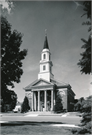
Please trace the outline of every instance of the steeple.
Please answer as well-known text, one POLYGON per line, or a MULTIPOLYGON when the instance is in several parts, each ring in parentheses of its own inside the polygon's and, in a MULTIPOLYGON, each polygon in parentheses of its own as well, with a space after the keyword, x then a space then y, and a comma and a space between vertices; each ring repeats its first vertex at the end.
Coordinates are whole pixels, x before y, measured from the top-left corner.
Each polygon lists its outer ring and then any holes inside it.
POLYGON ((42 50, 41 54, 40 67, 40 71, 38 75, 38 79, 42 78, 43 79, 48 80, 46 81, 51 81, 49 80, 55 76, 52 74, 52 67, 53 65, 51 59, 51 55, 48 44, 47 35, 45 32, 45 38, 43 50, 42 50))
POLYGON ((45 35, 45 38, 44 45, 43 49, 49 49, 47 37, 47 35, 45 35))
POLYGON ((45 29, 45 39, 43 49, 49 49, 47 37, 47 29, 45 29))

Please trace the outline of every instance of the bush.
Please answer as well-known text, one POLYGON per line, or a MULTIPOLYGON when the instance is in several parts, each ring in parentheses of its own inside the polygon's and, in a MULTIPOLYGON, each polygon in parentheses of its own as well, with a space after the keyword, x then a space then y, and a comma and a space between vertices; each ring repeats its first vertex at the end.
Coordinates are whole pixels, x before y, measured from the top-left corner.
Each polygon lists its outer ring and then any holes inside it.
POLYGON ((81 121, 83 125, 86 125, 86 123, 91 121, 91 114, 92 116, 91 112, 89 113, 84 113, 82 117, 82 120, 81 121))

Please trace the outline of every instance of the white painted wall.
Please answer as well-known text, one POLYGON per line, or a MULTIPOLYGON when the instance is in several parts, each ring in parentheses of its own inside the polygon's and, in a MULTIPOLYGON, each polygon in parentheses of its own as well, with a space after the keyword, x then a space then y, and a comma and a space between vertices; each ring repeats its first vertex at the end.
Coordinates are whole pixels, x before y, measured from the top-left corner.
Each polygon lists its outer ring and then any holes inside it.
POLYGON ((50 71, 50 65, 51 67, 52 68, 50 61, 50 54, 51 56, 49 49, 43 49, 41 54, 40 67, 40 71, 38 75, 38 79, 40 79, 41 78, 46 80, 49 81, 51 80, 49 79, 53 77, 52 72, 51 74, 52 69, 50 71), (44 53, 46 56, 45 60, 44 58, 44 53), (45 66, 45 70, 43 70, 43 66, 45 66))

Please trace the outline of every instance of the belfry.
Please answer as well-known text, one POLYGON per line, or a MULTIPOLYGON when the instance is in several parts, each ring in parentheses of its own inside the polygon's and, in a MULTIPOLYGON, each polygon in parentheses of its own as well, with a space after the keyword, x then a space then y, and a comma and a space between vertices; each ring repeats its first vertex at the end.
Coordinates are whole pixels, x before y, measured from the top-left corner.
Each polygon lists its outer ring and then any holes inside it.
POLYGON ((54 111, 54 107, 56 102, 56 98, 58 93, 61 95, 63 107, 66 111, 71 111, 73 107, 72 103, 74 102, 74 98, 75 94, 72 90, 70 84, 63 83, 59 82, 55 79, 54 80, 54 75, 52 73, 52 67, 53 65, 51 59, 51 55, 48 43, 47 35, 46 33, 45 38, 43 49, 41 53, 40 68, 40 70, 38 74, 38 79, 34 81, 34 82, 30 84, 26 87, 24 88, 25 92, 25 96, 27 96, 29 101, 29 106, 30 104, 31 111, 54 111))

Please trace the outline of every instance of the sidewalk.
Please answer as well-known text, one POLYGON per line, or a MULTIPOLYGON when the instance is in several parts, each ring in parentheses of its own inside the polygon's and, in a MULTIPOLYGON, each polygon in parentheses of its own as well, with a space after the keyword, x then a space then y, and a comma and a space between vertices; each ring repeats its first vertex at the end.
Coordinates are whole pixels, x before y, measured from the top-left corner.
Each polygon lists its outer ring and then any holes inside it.
POLYGON ((11 114, 7 115, 9 114, 5 115, 5 114, 0 117, 1 119, 1 123, 5 122, 6 123, 12 123, 10 124, 17 123, 47 123, 47 124, 49 123, 58 124, 56 123, 61 124, 72 124, 76 125, 76 126, 80 124, 81 117, 80 117, 75 114, 73 116, 73 114, 71 115, 70 113, 60 114, 53 114, 48 112, 41 114, 41 112, 37 113, 39 112, 32 113, 34 112, 27 112, 29 113, 21 114, 17 115, 14 113, 10 115, 11 114))

